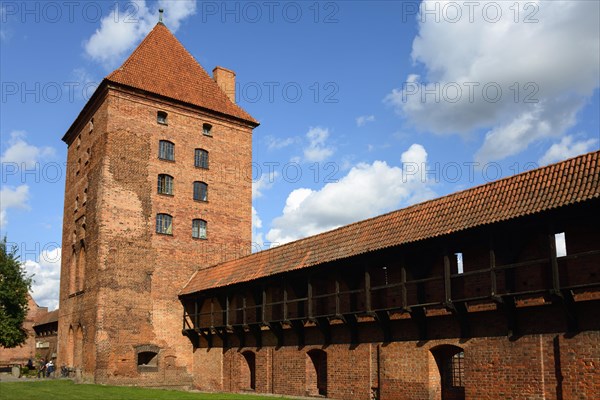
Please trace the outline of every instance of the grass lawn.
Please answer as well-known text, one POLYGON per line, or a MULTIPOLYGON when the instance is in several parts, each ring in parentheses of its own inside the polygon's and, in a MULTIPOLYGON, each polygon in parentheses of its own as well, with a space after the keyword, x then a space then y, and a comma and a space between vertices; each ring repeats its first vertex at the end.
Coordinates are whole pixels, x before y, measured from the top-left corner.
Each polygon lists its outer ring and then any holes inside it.
POLYGON ((83 384, 75 384, 69 380, 33 381, 5 382, 0 382, 0 400, 88 400, 135 400, 139 399, 174 400, 265 400, 283 399, 279 397, 231 394, 214 394, 194 393, 171 390, 148 389, 135 387, 125 387, 83 384))

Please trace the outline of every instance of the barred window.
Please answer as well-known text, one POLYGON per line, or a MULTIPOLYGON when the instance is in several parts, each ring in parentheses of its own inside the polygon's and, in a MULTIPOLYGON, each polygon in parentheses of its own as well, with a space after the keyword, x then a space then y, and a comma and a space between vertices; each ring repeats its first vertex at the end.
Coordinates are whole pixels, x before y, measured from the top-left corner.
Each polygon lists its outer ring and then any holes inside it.
POLYGON ((201 168, 208 169, 209 165, 209 156, 208 151, 207 151, 203 149, 196 149, 195 152, 195 167, 199 167, 201 168))
POLYGON ((157 123, 166 125, 167 123, 167 113, 163 111, 158 111, 157 114, 157 123))
POLYGON ((192 222, 192 236, 193 238, 197 238, 206 239, 207 237, 207 223, 205 220, 199 219, 194 219, 192 222))
POLYGON ((464 387, 464 353, 465 352, 461 351, 446 359, 446 365, 444 371, 443 378, 445 382, 446 387, 456 387, 454 388, 464 387))
POLYGON ((162 140, 159 143, 159 153, 158 157, 161 159, 167 160, 174 161, 174 143, 168 141, 162 140))
POLYGON ((213 135, 212 134, 212 125, 207 123, 204 123, 203 126, 203 134, 209 136, 213 135))
POLYGON ((163 194, 173 195, 173 177, 169 175, 163 174, 159 174, 158 177, 158 193, 163 194))
POLYGON ((167 214, 157 214, 156 223, 156 232, 159 233, 163 234, 172 235, 172 216, 167 214))
POLYGON ((193 187, 193 199, 199 201, 208 201, 208 185, 204 182, 194 182, 193 187))

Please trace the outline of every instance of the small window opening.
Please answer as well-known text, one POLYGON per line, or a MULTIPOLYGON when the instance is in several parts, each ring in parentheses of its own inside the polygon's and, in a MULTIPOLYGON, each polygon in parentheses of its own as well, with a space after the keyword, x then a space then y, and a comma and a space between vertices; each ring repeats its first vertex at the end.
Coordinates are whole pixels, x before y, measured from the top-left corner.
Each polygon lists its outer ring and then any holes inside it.
POLYGON ((566 239, 565 232, 555 233, 555 239, 556 257, 563 257, 567 256, 566 239))
POLYGON ((174 161, 174 143, 168 141, 162 140, 160 141, 159 142, 159 158, 165 160, 174 161))
POLYGON ((203 134, 207 136, 211 136, 212 134, 212 125, 207 123, 204 123, 203 126, 203 134))
POLYGON ((90 122, 89 123, 89 133, 91 134, 93 132, 94 124, 94 118, 91 118, 90 122))
POLYGON ((77 140, 77 149, 79 149, 81 144, 81 135, 78 135, 77 140))
POLYGON ((167 113, 163 111, 158 111, 157 114, 157 123, 165 125, 167 125, 167 113))
POLYGON ((157 214, 156 223, 156 232, 161 234, 172 235, 172 216, 167 214, 157 214))
POLYGON ((192 237, 195 238, 202 239, 206 239, 207 237, 207 223, 205 220, 199 219, 195 219, 191 222, 193 222, 192 227, 192 237))
POLYGON ((146 351, 138 353, 137 364, 139 366, 147 366, 154 367, 158 366, 158 353, 150 351, 146 351))
POLYGON ((204 202, 208 201, 208 185, 204 182, 194 182, 193 187, 193 199, 197 201, 204 201, 204 202))
POLYGON ((159 174, 158 177, 158 183, 157 187, 158 189, 158 193, 161 194, 173 195, 173 177, 169 175, 163 174, 159 174))
POLYGON ((463 274, 464 270, 463 263, 463 253, 461 252, 457 252, 459 253, 455 253, 457 265, 457 270, 458 274, 463 274))
POLYGON ((203 168, 204 169, 208 169, 209 166, 208 151, 207 151, 203 149, 196 149, 195 152, 195 167, 203 168))

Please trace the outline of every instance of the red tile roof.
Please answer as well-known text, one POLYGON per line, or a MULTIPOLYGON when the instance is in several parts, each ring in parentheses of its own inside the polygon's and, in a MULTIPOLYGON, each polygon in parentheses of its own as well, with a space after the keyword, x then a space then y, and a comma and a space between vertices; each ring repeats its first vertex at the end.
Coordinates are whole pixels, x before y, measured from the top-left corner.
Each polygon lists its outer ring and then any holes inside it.
POLYGON ((217 84, 187 50, 183 46, 164 24, 158 23, 122 65, 106 77, 106 81, 124 85, 224 114, 249 122, 253 125, 258 125, 258 122, 239 106, 232 102, 217 84))
POLYGON ((561 162, 422 203, 267 250, 200 270, 195 273, 182 291, 182 295, 248 281, 284 272, 312 266, 381 249, 445 235, 483 225, 495 223, 593 199, 600 198, 600 150, 561 162))
POLYGON ((55 310, 47 313, 43 315, 43 316, 36 320, 33 326, 38 326, 50 323, 56 322, 58 321, 59 311, 58 309, 55 310))

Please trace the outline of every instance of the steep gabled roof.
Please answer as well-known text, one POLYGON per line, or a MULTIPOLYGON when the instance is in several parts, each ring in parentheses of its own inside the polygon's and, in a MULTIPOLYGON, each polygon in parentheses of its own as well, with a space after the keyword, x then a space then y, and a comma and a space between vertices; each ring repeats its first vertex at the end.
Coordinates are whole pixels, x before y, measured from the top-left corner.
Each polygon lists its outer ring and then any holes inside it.
POLYGON ((231 101, 218 85, 170 31, 164 24, 158 23, 122 65, 106 77, 106 81, 124 85, 224 114, 249 122, 254 126, 259 123, 240 107, 231 101))
POLYGON ((226 286, 325 263, 381 249, 450 234, 472 228, 525 216, 593 199, 600 199, 600 152, 596 151, 558 163, 415 205, 264 251, 197 271, 182 291, 181 296, 213 288, 226 286))

